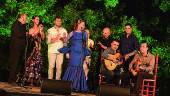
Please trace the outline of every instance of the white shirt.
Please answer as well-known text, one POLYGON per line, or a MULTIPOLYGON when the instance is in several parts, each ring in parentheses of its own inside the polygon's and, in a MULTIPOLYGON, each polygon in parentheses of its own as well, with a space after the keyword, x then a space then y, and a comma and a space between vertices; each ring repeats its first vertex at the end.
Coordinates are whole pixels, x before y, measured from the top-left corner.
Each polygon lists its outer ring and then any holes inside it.
POLYGON ((51 39, 54 38, 55 38, 59 35, 61 38, 64 37, 64 33, 67 37, 68 33, 67 35, 67 30, 65 28, 61 27, 57 30, 55 27, 51 27, 53 28, 48 29, 48 38, 47 36, 48 40, 47 39, 48 47, 48 52, 51 53, 59 53, 58 50, 59 49, 63 47, 63 41, 59 39, 59 40, 53 43, 51 43, 51 39))

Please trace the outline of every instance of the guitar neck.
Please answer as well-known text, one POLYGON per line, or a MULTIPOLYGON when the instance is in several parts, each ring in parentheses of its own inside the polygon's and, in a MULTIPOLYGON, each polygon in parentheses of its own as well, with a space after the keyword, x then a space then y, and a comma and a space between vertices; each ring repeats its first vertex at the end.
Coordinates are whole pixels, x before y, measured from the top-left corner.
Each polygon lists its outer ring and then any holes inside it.
POLYGON ((134 50, 134 51, 127 54, 128 56, 132 56, 136 54, 136 53, 140 51, 134 50))

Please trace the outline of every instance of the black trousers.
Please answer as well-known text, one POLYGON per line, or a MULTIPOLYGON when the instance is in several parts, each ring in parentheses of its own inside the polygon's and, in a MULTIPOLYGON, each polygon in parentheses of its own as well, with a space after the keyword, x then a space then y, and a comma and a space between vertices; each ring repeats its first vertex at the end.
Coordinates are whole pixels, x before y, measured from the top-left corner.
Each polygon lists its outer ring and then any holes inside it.
POLYGON ((25 60, 25 46, 24 45, 26 44, 14 44, 16 45, 13 44, 10 48, 10 53, 9 62, 9 66, 8 64, 9 68, 8 67, 9 71, 9 75, 8 82, 11 83, 15 82, 17 78, 17 75, 19 72, 22 73, 24 72, 25 60))
POLYGON ((127 78, 127 74, 123 71, 123 67, 121 66, 117 66, 116 69, 111 71, 104 68, 101 72, 101 74, 105 76, 105 81, 109 84, 122 85, 123 84, 124 85, 126 80, 125 79, 127 78))
POLYGON ((143 79, 149 79, 153 78, 153 75, 151 74, 146 73, 148 72, 139 72, 138 76, 137 74, 136 88, 138 90, 140 90, 142 86, 143 79))

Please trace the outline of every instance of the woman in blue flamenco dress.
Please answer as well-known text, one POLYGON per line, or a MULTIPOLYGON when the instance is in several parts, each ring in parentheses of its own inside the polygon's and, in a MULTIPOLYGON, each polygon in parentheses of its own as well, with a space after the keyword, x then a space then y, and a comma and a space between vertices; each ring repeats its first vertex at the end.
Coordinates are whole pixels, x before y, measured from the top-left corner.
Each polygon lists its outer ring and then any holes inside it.
POLYGON ((87 92, 88 90, 87 82, 84 70, 83 69, 83 62, 86 56, 90 55, 90 51, 88 51, 87 47, 87 43, 86 43, 88 38, 87 35, 88 34, 84 32, 86 31, 82 31, 85 29, 85 22, 83 20, 79 19, 76 23, 74 27, 74 31, 72 31, 69 35, 69 41, 70 45, 69 47, 67 46, 60 49, 58 50, 62 53, 69 53, 69 62, 68 67, 65 72, 63 77, 62 80, 71 81, 72 83, 73 92, 74 91, 76 91, 87 92))

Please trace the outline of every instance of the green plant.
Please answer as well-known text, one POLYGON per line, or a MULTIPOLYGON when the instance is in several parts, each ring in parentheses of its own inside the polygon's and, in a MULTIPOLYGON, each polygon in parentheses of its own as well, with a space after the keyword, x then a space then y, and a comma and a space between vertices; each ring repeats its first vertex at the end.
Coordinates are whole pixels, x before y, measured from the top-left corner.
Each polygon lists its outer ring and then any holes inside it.
POLYGON ((112 8, 116 6, 119 2, 119 0, 103 0, 106 2, 104 4, 106 8, 112 8))
POLYGON ((170 8, 170 1, 168 0, 162 0, 159 6, 159 7, 163 12, 167 12, 170 8))

